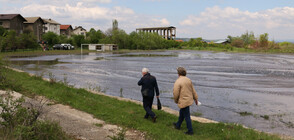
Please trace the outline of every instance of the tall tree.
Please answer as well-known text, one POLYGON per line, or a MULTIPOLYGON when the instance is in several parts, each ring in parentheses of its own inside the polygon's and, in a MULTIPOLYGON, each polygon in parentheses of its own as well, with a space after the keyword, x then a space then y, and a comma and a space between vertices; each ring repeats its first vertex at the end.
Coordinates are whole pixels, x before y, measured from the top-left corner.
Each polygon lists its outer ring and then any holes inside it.
POLYGON ((54 46, 52 45, 60 43, 60 40, 58 35, 52 32, 48 32, 44 34, 43 35, 42 37, 45 42, 46 40, 49 46, 54 46))

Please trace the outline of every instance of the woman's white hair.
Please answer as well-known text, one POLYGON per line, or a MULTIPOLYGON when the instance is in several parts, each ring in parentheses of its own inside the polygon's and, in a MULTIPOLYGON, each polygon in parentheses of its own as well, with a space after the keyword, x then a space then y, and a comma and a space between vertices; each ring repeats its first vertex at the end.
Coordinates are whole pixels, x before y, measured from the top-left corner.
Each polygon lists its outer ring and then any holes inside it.
POLYGON ((142 71, 144 73, 148 73, 149 71, 149 69, 147 68, 143 68, 142 71))

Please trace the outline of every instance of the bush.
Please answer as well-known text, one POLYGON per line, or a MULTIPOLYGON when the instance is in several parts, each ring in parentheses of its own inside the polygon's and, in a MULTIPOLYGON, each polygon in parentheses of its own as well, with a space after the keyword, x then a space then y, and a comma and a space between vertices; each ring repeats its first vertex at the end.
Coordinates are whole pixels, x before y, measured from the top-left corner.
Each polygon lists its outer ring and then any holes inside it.
POLYGON ((262 34, 261 34, 259 38, 259 47, 263 48, 268 47, 268 43, 269 45, 268 40, 268 34, 266 33, 262 34))
POLYGON ((240 39, 236 39, 232 41, 231 45, 238 48, 242 48, 244 45, 244 41, 240 39))
POLYGON ((69 139, 61 129, 61 128, 57 123, 48 121, 42 121, 38 120, 41 111, 33 108, 34 107, 26 109, 28 108, 23 107, 24 98, 20 98, 16 99, 11 95, 11 92, 8 92, 0 98, 0 108, 2 108, 0 115, 1 120, 0 125, 0 136, 4 138, 5 139, 10 139, 33 140, 38 140, 43 139, 58 140, 69 139))
POLYGON ((14 135, 21 139, 28 140, 33 140, 31 139, 40 140, 44 139, 49 140, 62 140, 69 139, 58 124, 59 123, 48 121, 37 121, 32 124, 34 125, 28 126, 24 126, 22 125, 17 127, 15 131, 14 135))
POLYGON ((48 32, 42 35, 43 40, 47 41, 47 42, 49 46, 54 46, 52 45, 60 43, 60 39, 58 35, 52 32, 48 32))
POLYGON ((20 47, 17 49, 38 49, 36 48, 40 47, 37 41, 37 39, 35 35, 31 32, 29 33, 27 33, 21 34, 19 40, 20 38, 20 47))
POLYGON ((8 85, 7 86, 7 82, 6 71, 5 73, 6 69, 4 68, 6 65, 5 60, 4 62, 0 56, 0 89, 3 89, 7 87, 8 85))

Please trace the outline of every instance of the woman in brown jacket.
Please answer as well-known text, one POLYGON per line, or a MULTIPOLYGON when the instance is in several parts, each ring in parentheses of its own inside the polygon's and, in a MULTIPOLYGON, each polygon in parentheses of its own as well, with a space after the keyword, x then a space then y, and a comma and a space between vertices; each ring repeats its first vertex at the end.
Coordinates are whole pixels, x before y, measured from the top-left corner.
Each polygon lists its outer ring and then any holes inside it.
POLYGON ((194 132, 193 131, 192 124, 190 116, 190 111, 189 106, 190 106, 195 102, 197 106, 198 104, 198 97, 196 92, 190 79, 186 77, 186 72, 185 68, 181 67, 179 67, 178 69, 177 67, 178 76, 179 76, 177 80, 175 81, 173 90, 174 100, 176 104, 177 102, 179 109, 180 107, 178 122, 174 123, 173 124, 176 129, 180 129, 182 123, 185 118, 188 130, 187 132, 184 132, 189 135, 193 135, 194 132))

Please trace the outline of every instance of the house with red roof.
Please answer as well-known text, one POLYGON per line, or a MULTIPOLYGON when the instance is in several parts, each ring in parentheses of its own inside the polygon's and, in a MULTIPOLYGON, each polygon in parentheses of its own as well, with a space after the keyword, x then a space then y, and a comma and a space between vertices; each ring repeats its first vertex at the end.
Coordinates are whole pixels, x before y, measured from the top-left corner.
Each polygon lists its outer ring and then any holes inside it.
POLYGON ((8 30, 12 30, 16 31, 16 32, 18 35, 22 33, 23 33, 24 27, 24 23, 26 20, 24 17, 19 14, 0 14, 0 26, 1 26, 6 29, 8 30))
POLYGON ((67 35, 65 36, 70 37, 73 31, 73 29, 71 25, 60 25, 60 34, 63 35, 67 35))

